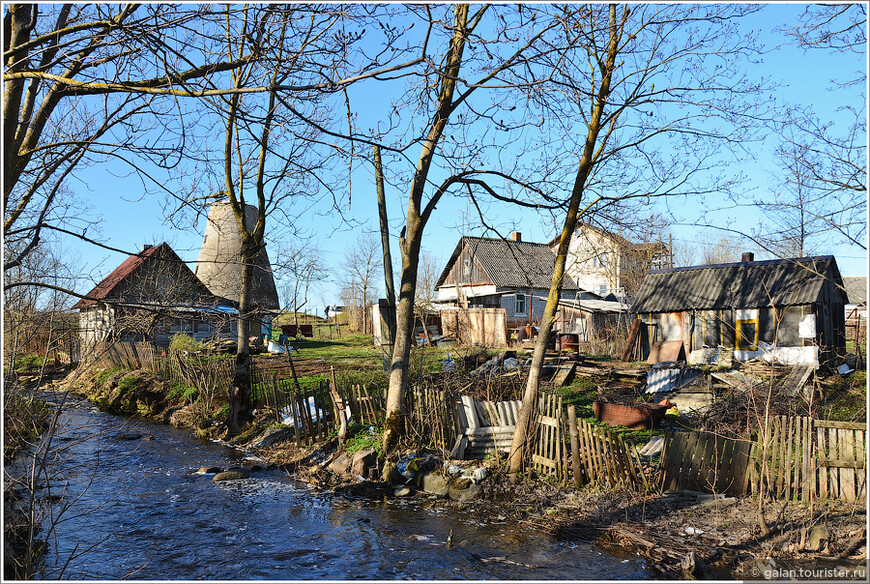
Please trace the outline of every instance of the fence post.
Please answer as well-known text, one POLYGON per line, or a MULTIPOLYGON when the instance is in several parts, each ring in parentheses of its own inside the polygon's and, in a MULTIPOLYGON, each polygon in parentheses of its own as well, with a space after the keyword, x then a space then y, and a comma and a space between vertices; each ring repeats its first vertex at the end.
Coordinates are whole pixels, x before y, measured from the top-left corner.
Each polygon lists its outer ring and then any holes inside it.
POLYGON ((575 406, 571 403, 567 408, 570 440, 572 457, 572 466, 574 487, 578 488, 582 486, 582 478, 580 468, 579 435, 578 433, 575 406))

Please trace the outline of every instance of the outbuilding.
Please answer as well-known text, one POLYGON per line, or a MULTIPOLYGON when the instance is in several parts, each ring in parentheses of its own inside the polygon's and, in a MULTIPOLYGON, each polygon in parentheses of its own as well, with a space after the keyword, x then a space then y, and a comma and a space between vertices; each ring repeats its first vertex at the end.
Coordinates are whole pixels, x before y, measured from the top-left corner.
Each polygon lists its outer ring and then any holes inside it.
POLYGON ((836 366, 845 355, 845 328, 844 307, 848 301, 834 256, 822 256, 762 261, 753 261, 752 254, 744 254, 744 261, 738 263, 675 268, 649 272, 642 283, 632 310, 648 327, 649 346, 642 348, 645 356, 665 345, 667 355, 674 356, 705 347, 733 349, 735 359, 743 361, 762 355, 772 355, 780 362, 788 364, 819 364, 836 366))

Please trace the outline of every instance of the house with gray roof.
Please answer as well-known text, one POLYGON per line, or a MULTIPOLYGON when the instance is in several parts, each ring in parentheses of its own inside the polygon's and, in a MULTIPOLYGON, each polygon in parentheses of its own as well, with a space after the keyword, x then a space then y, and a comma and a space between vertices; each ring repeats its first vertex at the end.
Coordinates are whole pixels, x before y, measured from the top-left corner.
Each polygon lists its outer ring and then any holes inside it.
POLYGON ((706 346, 733 349, 735 358, 742 361, 756 357, 774 355, 779 362, 838 365, 845 354, 845 328, 844 307, 848 301, 834 256, 822 256, 752 262, 752 254, 745 254, 748 261, 730 264, 708 265, 651 271, 646 275, 632 309, 649 327, 650 342, 680 342, 686 353, 706 346))
MULTIPOLYGON (((510 240, 479 237, 462 237, 450 257, 435 286, 439 303, 472 308, 501 308, 505 310, 508 329, 540 322, 549 292, 556 257, 554 251, 546 244, 523 242, 519 232, 514 232, 510 240)), ((580 299, 600 299, 595 295, 581 290, 573 278, 566 274, 563 284, 561 298, 567 300, 580 299)))

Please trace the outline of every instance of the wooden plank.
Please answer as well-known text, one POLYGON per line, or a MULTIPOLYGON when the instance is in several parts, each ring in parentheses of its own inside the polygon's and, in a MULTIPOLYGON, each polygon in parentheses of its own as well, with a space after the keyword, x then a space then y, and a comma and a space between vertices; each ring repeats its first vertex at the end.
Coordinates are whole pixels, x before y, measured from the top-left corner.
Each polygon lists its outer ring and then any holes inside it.
POLYGON ((734 496, 743 496, 747 494, 748 486, 751 473, 750 471, 752 443, 747 440, 734 440, 730 474, 732 477, 732 483, 729 489, 725 491, 734 496))
POLYGON ((691 471, 693 467, 695 454, 699 439, 699 434, 693 432, 687 434, 685 441, 684 454, 682 458, 680 467, 677 471, 679 475, 679 489, 683 489, 688 488, 691 471))
POLYGON ((816 426, 817 441, 816 444, 816 452, 817 460, 816 465, 818 468, 818 495, 822 498, 827 498, 828 494, 828 470, 821 461, 827 458, 828 455, 825 443, 825 439, 826 433, 822 427, 816 426))
MULTIPOLYGON (((840 467, 841 479, 841 485, 843 488, 843 498, 848 502, 853 504, 856 500, 856 472, 854 468, 844 468, 840 467)), ((855 460, 855 445, 854 430, 848 429, 839 429, 841 445, 841 459, 846 460, 855 460)))
MULTIPOLYGON (((839 498, 841 494, 840 487, 840 477, 839 468, 828 468, 829 484, 829 496, 834 499, 839 498)), ((840 459, 840 453, 837 433, 837 429, 832 427, 828 427, 828 440, 829 456, 833 459, 840 459)))
POLYGON ((831 420, 814 420, 814 425, 818 428, 839 428, 866 431, 867 425, 866 423, 858 422, 833 421, 831 420))
POLYGON ((580 457, 580 446, 575 407, 572 403, 567 409, 569 430, 571 449, 571 455, 573 478, 574 487, 577 488, 581 487, 583 483, 582 479, 580 457))
POLYGON ((800 418, 789 417, 787 424, 788 429, 785 434, 786 441, 786 457, 784 467, 785 483, 785 498, 790 500, 794 498, 795 476, 797 468, 796 459, 799 452, 796 442, 799 434, 797 428, 800 418))
POLYGON ((715 436, 708 432, 700 432, 699 439, 688 480, 691 488, 704 492, 711 490, 711 483, 713 471, 713 452, 715 445, 715 436))
POLYGON ((715 451, 720 463, 718 471, 719 473, 715 487, 715 492, 733 494, 735 482, 735 472, 738 470, 736 465, 737 441, 732 439, 717 438, 716 449, 715 451))
POLYGON ((856 471, 856 500, 861 501, 866 501, 866 468, 864 464, 865 459, 865 450, 866 430, 855 430, 856 461, 860 462, 861 466, 856 468, 861 468, 860 472, 856 471))
POLYGON ((808 417, 804 419, 803 435, 804 446, 802 469, 801 492, 801 499, 807 502, 811 500, 812 494, 815 490, 815 468, 812 468, 812 457, 810 456, 813 440, 812 436, 813 426, 812 420, 808 417))

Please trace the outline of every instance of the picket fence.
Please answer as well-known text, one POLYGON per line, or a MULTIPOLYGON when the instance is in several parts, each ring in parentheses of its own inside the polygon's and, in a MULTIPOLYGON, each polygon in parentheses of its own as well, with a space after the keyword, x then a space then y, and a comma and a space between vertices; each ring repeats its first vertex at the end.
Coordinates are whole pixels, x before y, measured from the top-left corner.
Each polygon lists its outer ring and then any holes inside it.
POLYGON ((798 499, 806 501, 819 497, 844 500, 851 503, 866 500, 866 472, 865 463, 866 441, 866 423, 819 420, 802 417, 777 416, 770 420, 766 434, 759 431, 759 438, 754 447, 755 464, 752 469, 752 485, 756 491, 762 486, 777 499, 798 499), (767 471, 763 481, 761 473, 767 471), (766 440, 767 448, 762 447, 766 440))

